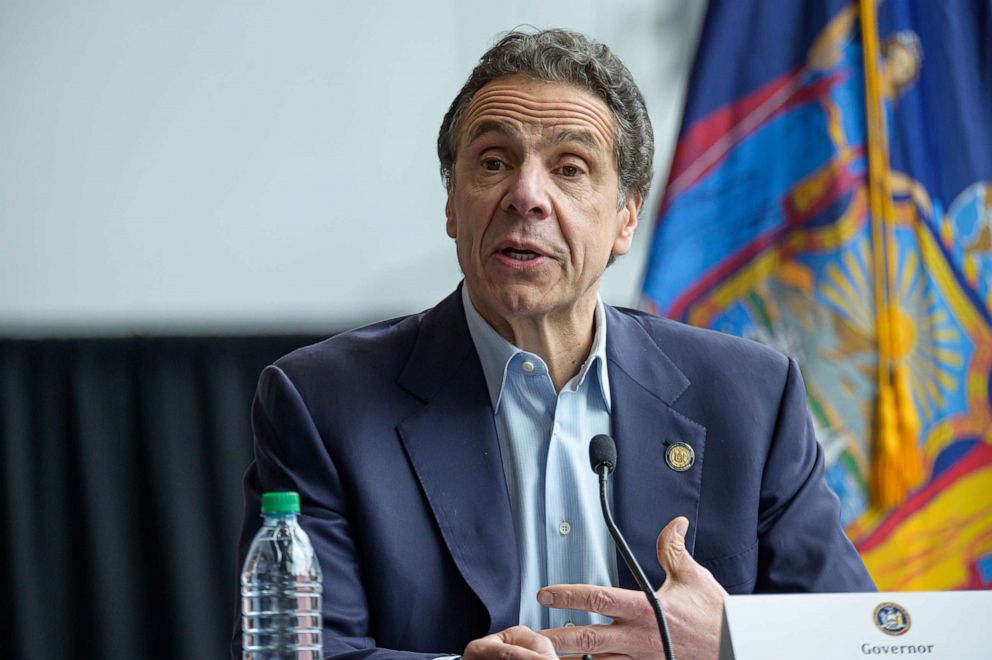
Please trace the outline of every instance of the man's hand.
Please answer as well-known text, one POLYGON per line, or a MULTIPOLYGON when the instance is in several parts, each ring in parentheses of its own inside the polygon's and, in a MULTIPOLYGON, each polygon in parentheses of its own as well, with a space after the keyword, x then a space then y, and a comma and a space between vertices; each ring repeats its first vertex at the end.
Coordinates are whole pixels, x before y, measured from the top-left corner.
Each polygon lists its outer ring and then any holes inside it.
MULTIPOLYGON (((642 592, 624 589, 586 585, 556 585, 542 589, 537 596, 540 604, 556 608, 598 612, 613 619, 613 624, 558 628, 543 631, 559 653, 590 653, 598 657, 665 658, 653 610, 642 592)), ((717 658, 723 599, 727 593, 709 571, 697 564, 685 548, 685 534, 688 528, 688 520, 682 516, 671 521, 662 531, 657 540, 657 557, 666 574, 666 580, 657 593, 666 617, 676 657, 680 660, 717 658)))
POLYGON ((463 654, 463 660, 485 660, 489 659, 522 660, 544 660, 557 658, 552 642, 547 638, 525 626, 516 626, 471 642, 466 648, 463 654))

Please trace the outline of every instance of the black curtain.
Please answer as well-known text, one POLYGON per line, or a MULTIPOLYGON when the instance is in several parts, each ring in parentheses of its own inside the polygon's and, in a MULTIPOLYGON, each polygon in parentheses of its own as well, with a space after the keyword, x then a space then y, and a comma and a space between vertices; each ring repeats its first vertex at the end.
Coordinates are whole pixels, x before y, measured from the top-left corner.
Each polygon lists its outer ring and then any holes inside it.
POLYGON ((59 340, 0 340, 0 584, 4 593, 0 613, 0 656, 30 660, 56 658, 225 658, 237 604, 236 540, 242 513, 240 480, 251 456, 250 403, 258 373, 276 358, 319 337, 142 338, 59 340))

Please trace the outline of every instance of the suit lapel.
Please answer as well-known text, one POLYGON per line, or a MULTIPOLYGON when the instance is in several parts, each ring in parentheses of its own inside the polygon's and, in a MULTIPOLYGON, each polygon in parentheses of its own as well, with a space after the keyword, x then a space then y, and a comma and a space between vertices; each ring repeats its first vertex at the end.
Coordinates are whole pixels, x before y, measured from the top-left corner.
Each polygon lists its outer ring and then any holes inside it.
POLYGON ((415 347, 398 383, 426 403, 419 411, 400 424, 399 431, 407 453, 428 500, 445 543, 464 579, 483 602, 490 614, 490 633, 516 625, 519 614, 520 571, 510 508, 492 410, 481 365, 469 335, 458 291, 425 315, 415 347))
MULTIPOLYGON (((613 480, 613 497, 616 519, 635 555, 655 589, 664 581, 664 574, 657 561, 656 540, 662 528, 677 515, 685 516, 691 521, 686 545, 693 550, 705 445, 706 428, 678 411, 676 401, 690 386, 690 382, 645 330, 638 320, 607 307, 608 320, 607 349, 612 405, 612 427, 618 451, 618 464, 613 480), (687 470, 681 473, 667 466, 665 455, 668 445, 684 441, 695 452, 695 463, 687 470)), ((637 585, 618 553, 620 586, 636 589, 637 585)))

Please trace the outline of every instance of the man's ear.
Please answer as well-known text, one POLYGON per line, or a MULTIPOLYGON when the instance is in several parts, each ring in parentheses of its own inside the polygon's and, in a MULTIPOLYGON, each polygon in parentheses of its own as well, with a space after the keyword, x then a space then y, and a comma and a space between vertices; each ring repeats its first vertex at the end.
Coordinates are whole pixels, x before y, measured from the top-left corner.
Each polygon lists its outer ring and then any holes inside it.
POLYGON ((457 238, 457 229, 453 207, 453 192, 449 183, 448 195, 445 206, 446 226, 446 232, 449 237, 453 239, 457 238))
POLYGON ((616 256, 624 255, 630 250, 638 222, 638 217, 643 201, 642 195, 635 193, 629 193, 623 206, 618 212, 619 231, 611 253, 616 256))

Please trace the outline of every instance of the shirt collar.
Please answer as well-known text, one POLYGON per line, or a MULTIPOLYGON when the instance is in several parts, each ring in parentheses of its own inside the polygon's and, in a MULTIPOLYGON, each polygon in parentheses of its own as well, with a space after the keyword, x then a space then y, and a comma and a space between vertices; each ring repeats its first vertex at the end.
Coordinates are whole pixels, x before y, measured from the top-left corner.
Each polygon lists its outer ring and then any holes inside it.
MULTIPOLYGON (((494 412, 498 410, 507 368, 513 357, 523 351, 503 338, 481 315, 474 306, 467 291, 467 286, 463 283, 461 289, 462 300, 469 331, 481 362, 494 412)), ((590 371, 595 369, 600 393, 608 411, 612 410, 606 356, 606 316, 603 301, 598 296, 594 314, 596 331, 590 353, 576 377, 570 383, 574 382, 581 386, 590 371)))

